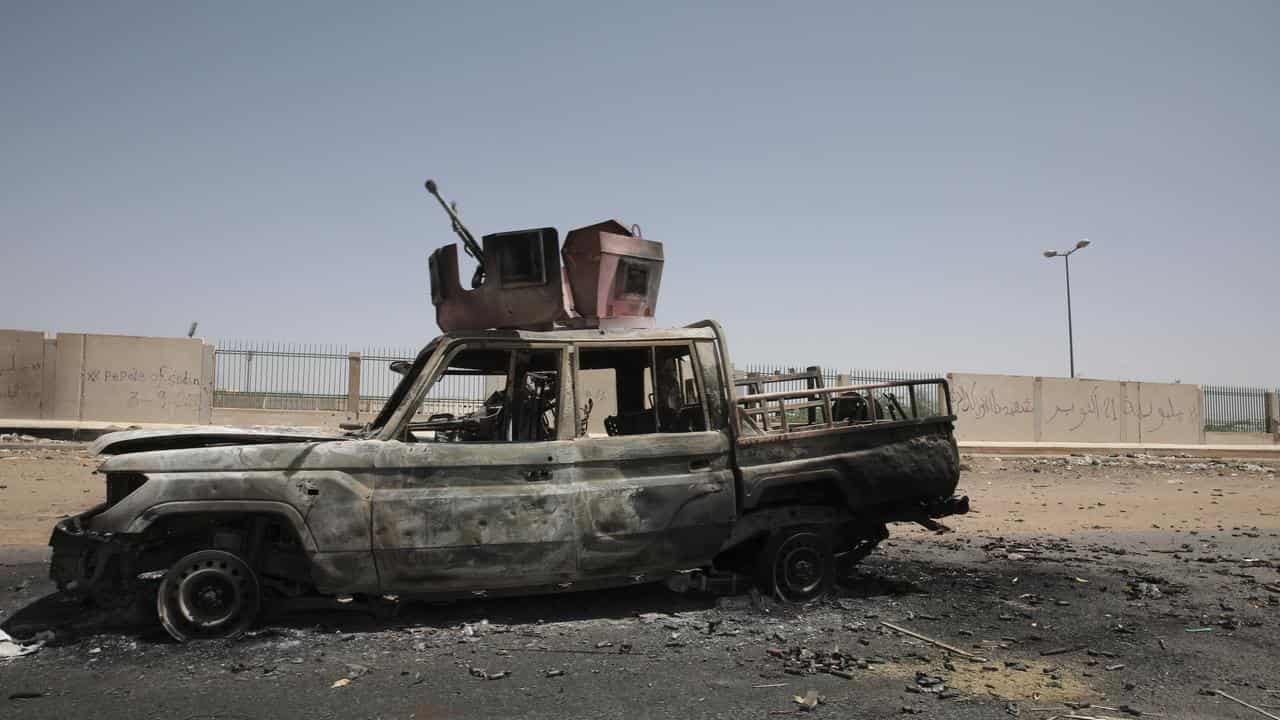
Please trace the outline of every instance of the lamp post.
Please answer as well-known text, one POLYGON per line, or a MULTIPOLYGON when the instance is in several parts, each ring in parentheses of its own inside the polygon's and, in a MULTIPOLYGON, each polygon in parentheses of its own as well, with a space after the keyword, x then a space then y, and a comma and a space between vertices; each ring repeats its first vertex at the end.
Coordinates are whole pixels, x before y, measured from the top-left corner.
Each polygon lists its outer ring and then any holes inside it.
POLYGON ((1070 377, 1075 378, 1072 317, 1071 304, 1069 258, 1072 254, 1089 246, 1091 241, 1082 238, 1072 249, 1065 251, 1045 251, 1043 254, 1045 258, 1063 257, 1066 279, 1066 291, 1068 322, 1068 332, 1069 354, 1070 377))

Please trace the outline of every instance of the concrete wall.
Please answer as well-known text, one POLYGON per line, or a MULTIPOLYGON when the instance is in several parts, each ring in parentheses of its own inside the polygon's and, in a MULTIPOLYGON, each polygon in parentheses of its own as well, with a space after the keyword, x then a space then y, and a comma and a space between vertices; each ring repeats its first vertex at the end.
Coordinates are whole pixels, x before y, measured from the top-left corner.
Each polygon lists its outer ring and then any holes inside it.
POLYGON ((954 405, 957 416, 957 435, 961 440, 1111 443, 1204 443, 1201 390, 1198 386, 1188 385, 1039 377, 968 374, 950 374, 954 405))
POLYGON ((1034 442, 1037 434, 1036 415, 1038 388, 1035 377, 1020 376, 967 374, 948 376, 951 388, 953 409, 957 416, 957 436, 963 440, 994 439, 1015 442, 1034 442))
POLYGON ((1141 442, 1137 419, 1132 411, 1138 401, 1137 383, 1058 378, 1040 378, 1040 433, 1036 440, 1059 442, 1141 442))
POLYGON ((45 341, 43 332, 14 330, 0 330, 0 417, 13 418, 40 418, 43 414, 43 391, 45 371, 45 341))
POLYGON ((200 339, 164 338, 60 333, 57 337, 55 404, 59 418, 166 423, 208 423, 210 418, 213 376, 211 350, 200 339))
POLYGON ((193 424, 209 422, 211 417, 214 356, 214 348, 196 339, 62 333, 47 341, 42 332, 0 331, 0 417, 18 419, 91 420, 95 421, 193 424))
POLYGON ((40 418, 42 413, 42 390, 44 378, 44 333, 16 330, 0 330, 0 416, 23 418, 40 418))

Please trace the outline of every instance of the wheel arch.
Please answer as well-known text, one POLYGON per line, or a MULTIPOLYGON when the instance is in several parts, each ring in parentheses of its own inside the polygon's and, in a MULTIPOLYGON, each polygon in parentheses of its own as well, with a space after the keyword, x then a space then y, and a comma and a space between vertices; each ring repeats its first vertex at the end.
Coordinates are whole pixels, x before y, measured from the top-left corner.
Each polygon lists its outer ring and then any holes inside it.
POLYGON ((140 513, 129 525, 126 531, 131 534, 143 533, 159 521, 182 516, 213 514, 229 514, 273 516, 282 519, 293 529, 307 554, 317 553, 316 542, 301 513, 293 506, 283 502, 264 500, 198 500, 194 501, 174 501, 157 504, 140 513))
POLYGON ((846 484, 840 472, 833 468, 817 468, 806 470, 794 470, 761 476, 756 482, 757 491, 748 510, 767 508, 780 505, 814 505, 829 506, 837 503, 843 508, 852 508, 853 504, 846 490, 846 484))

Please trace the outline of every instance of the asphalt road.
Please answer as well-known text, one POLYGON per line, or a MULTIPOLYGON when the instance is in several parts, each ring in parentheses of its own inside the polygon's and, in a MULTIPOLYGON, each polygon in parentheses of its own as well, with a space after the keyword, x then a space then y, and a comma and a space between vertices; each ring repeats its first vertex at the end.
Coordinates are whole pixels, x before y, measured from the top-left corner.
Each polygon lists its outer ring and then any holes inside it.
POLYGON ((361 611, 296 613, 272 620, 242 640, 177 645, 155 626, 128 625, 57 596, 30 550, 0 550, 0 621, 14 637, 53 636, 36 654, 0 662, 0 717, 219 719, 274 717, 336 718, 649 717, 762 718, 786 714, 818 718, 952 718, 1065 717, 1264 718, 1211 692, 1218 690, 1280 714, 1280 495, 1273 494, 1276 474, 1157 468, 1121 468, 1125 483, 1107 475, 1105 487, 1122 487, 1132 508, 1174 481, 1225 497, 1261 487, 1254 524, 1222 523, 1210 502, 1186 508, 1187 518, 1170 517, 1169 505, 1147 503, 1158 522, 1130 522, 1121 529, 1096 522, 1103 510, 1075 504, 1094 469, 1027 460, 975 466, 965 478, 978 508, 999 506, 1026 498, 1020 484, 1040 488, 1042 504, 1062 522, 1056 532, 994 531, 990 515, 955 519, 947 536, 902 528, 865 563, 858 577, 831 602, 802 610, 781 608, 745 595, 723 598, 676 595, 658 586, 534 598, 474 601, 441 606, 405 605, 395 617, 379 619, 361 611), (958 655, 887 628, 886 620, 982 658, 958 655), (812 691, 821 699, 811 711, 794 701, 812 691), (1179 524, 1195 516, 1202 530, 1179 524))

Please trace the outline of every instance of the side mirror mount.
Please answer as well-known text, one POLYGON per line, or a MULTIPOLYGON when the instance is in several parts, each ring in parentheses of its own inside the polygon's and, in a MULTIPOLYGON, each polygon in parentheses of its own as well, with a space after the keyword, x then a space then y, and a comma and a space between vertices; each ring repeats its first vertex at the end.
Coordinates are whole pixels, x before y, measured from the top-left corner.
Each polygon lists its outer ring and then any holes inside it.
POLYGON ((390 363, 389 368, 391 371, 401 375, 408 375, 412 368, 412 364, 408 361, 404 360, 395 360, 390 363))

